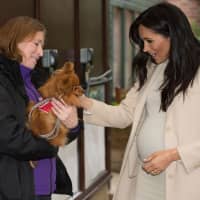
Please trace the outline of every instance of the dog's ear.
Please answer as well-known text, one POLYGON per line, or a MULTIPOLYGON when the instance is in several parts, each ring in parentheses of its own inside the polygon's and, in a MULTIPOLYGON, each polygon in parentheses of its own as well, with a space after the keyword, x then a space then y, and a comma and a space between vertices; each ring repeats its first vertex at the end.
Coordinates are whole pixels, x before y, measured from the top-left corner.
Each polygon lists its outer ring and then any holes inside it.
POLYGON ((60 75, 65 74, 70 74, 75 72, 74 69, 74 63, 72 62, 65 62, 63 66, 55 70, 52 74, 53 75, 59 75, 62 74, 60 75))
POLYGON ((66 73, 70 73, 74 72, 74 63, 70 62, 65 62, 63 68, 66 73))

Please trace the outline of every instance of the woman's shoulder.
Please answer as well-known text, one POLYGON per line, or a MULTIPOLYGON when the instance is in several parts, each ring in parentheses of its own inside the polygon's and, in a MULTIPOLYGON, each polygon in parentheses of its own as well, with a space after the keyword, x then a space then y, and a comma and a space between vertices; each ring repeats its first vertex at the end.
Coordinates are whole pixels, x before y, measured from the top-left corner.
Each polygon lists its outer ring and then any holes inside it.
POLYGON ((5 86, 9 84, 11 84, 15 87, 22 84, 22 81, 19 67, 19 63, 13 60, 9 59, 5 57, 0 54, 0 84, 1 84, 5 86))
POLYGON ((4 69, 6 67, 4 66, 0 63, 0 84, 1 86, 6 88, 9 89, 14 87, 17 83, 12 83, 13 78, 12 80, 11 75, 12 74, 7 74, 4 69))
POLYGON ((6 86, 10 85, 11 82, 4 72, 1 70, 2 65, 0 63, 0 83, 2 86, 6 86))

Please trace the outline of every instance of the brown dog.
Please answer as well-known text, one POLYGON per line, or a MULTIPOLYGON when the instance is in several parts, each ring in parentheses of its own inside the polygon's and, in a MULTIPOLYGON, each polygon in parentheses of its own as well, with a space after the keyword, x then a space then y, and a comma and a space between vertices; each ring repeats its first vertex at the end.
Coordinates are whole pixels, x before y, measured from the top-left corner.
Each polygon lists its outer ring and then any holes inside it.
POLYGON ((34 135, 42 137, 47 139, 52 145, 59 146, 64 145, 67 141, 66 136, 69 131, 57 118, 51 110, 52 105, 51 104, 51 97, 58 98, 62 98, 67 104, 72 105, 79 107, 80 106, 80 102, 78 97, 83 94, 83 90, 80 85, 79 79, 74 70, 74 64, 70 62, 66 62, 63 67, 55 71, 43 86, 38 89, 39 92, 44 100, 36 104, 30 101, 28 108, 28 126, 32 131, 34 135))

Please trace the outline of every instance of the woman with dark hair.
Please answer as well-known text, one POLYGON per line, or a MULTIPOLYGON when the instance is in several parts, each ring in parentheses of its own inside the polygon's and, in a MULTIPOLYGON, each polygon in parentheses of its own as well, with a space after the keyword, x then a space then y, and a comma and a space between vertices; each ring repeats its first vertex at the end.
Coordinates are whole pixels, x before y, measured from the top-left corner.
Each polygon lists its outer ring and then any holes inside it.
POLYGON ((199 69, 200 63, 200 43, 195 37, 192 31, 188 20, 183 12, 177 7, 168 3, 160 3, 149 8, 140 14, 134 21, 131 26, 129 35, 131 43, 135 44, 140 48, 133 60, 133 69, 136 76, 136 80, 133 87, 118 106, 112 106, 96 100, 85 97, 81 97, 83 109, 87 110, 84 115, 84 120, 88 123, 104 126, 123 128, 132 124, 132 128, 124 157, 120 175, 118 187, 114 196, 114 200, 171 200, 179 199, 184 200, 199 200, 200 195, 200 191, 196 185, 200 185, 200 125, 199 121, 200 113, 200 73, 199 69))
MULTIPOLYGON (((29 100, 37 102, 41 99, 40 95, 34 86, 31 81, 31 73, 40 57, 43 55, 43 51, 46 29, 38 20, 25 16, 20 16, 8 20, 0 29, 0 131, 0 200, 51 200, 51 194, 56 190, 56 157, 58 148, 52 146, 44 139, 33 136, 30 130, 26 129, 26 108, 29 100), (30 160, 37 160, 37 164, 33 170, 30 164, 30 160)), ((69 128, 74 128, 78 122, 76 109, 70 106, 64 105, 60 102, 59 106, 53 105, 53 111, 61 121, 69 128), (58 111, 65 107, 66 116, 64 121, 61 116, 58 111)), ((58 191, 61 191, 59 187, 58 191)))

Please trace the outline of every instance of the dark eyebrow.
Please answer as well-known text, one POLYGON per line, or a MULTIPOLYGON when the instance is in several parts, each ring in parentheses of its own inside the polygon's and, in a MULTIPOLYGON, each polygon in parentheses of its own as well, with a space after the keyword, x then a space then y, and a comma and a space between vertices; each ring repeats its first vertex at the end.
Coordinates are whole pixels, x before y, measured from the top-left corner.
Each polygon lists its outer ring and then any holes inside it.
POLYGON ((154 40, 152 38, 144 37, 143 40, 154 40))

